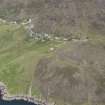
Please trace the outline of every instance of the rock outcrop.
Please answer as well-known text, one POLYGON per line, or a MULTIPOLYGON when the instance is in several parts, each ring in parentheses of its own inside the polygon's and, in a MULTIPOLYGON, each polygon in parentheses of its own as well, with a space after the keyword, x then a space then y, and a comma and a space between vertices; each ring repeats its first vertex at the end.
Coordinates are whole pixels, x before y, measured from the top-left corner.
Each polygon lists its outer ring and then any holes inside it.
POLYGON ((44 32, 50 34, 48 33, 64 36, 68 36, 76 34, 88 34, 92 32, 94 32, 94 34, 100 34, 104 35, 105 33, 105 0, 64 0, 17 0, 0 0, 0 17, 3 18, 10 20, 16 20, 16 21, 28 18, 32 18, 32 22, 34 23, 34 31, 37 32, 44 32))

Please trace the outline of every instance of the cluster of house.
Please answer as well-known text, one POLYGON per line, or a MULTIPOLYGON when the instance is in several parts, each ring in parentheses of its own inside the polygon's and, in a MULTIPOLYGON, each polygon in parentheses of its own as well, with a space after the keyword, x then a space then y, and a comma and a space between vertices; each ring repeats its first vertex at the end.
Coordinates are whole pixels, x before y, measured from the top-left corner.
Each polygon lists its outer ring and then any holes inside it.
MULTIPOLYGON (((21 22, 20 26, 21 25, 24 26, 24 27, 28 33, 30 37, 36 40, 44 42, 44 41, 51 40, 61 40, 61 38, 60 37, 56 37, 56 35, 54 38, 54 35, 49 34, 42 32, 40 33, 32 31, 34 30, 34 25, 31 18, 28 19, 24 20, 26 21, 21 22)), ((19 25, 16 21, 13 21, 9 22, 5 20, 0 18, 0 23, 8 23, 12 24, 19 25)), ((67 39, 65 38, 62 39, 65 41, 67 41, 67 39)))

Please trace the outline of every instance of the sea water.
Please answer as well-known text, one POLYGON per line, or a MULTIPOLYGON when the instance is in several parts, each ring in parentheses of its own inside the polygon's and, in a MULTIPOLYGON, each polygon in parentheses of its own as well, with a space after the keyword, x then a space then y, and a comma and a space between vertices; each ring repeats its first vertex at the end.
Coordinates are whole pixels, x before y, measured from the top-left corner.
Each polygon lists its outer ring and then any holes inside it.
POLYGON ((22 100, 13 100, 9 101, 5 100, 0 100, 0 105, 37 105, 37 104, 30 102, 22 100))

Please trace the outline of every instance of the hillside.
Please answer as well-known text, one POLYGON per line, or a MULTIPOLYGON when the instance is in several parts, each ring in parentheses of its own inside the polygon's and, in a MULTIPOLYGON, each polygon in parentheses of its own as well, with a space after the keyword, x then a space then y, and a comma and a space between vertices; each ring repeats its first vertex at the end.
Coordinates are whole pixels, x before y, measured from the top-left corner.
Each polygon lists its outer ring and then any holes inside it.
POLYGON ((0 0, 0 81, 7 85, 10 94, 15 95, 23 95, 34 96, 39 98, 43 100, 44 99, 46 103, 53 102, 57 105, 105 105, 105 0, 0 0))

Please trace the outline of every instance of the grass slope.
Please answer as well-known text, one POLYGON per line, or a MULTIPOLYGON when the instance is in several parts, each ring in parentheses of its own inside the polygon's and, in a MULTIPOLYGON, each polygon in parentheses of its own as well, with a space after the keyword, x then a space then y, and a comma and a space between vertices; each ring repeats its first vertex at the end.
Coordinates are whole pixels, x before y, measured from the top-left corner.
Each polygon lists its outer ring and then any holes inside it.
MULTIPOLYGON (((46 56, 52 55, 53 54, 50 50, 49 52, 50 47, 61 47, 63 43, 63 42, 52 41, 40 42, 34 40, 29 38, 27 33, 25 29, 21 25, 6 23, 0 23, 0 81, 4 82, 7 86, 10 93, 13 94, 28 94, 28 91, 33 78, 33 73, 35 69, 35 66, 41 57, 46 56)), ((38 93, 33 87, 32 91, 36 94, 38 94, 38 93)))

